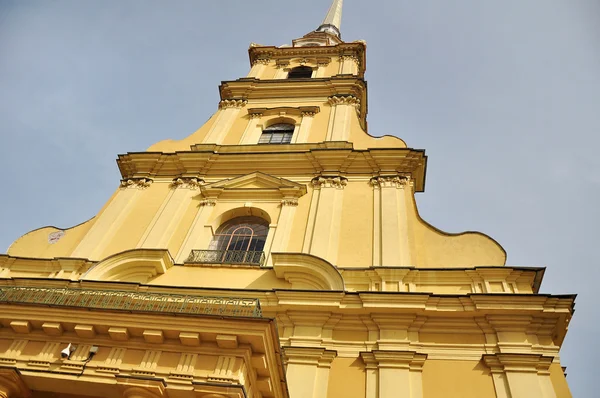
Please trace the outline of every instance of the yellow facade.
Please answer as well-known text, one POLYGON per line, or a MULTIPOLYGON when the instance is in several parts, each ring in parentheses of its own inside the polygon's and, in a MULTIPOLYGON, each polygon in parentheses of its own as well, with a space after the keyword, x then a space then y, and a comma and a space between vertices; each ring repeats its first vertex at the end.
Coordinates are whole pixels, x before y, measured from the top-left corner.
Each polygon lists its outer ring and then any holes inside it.
POLYGON ((0 397, 147 397, 438 398, 561 398, 570 396, 558 354, 573 312, 574 297, 539 294, 544 268, 506 267, 503 247, 479 231, 448 235, 420 218, 413 195, 424 191, 427 156, 394 136, 374 137, 367 133, 367 96, 365 78, 366 43, 340 40, 341 1, 335 0, 322 26, 286 47, 250 45, 251 69, 246 77, 221 83, 219 109, 203 126, 184 140, 158 142, 145 152, 120 155, 117 161, 123 178, 113 196, 93 219, 65 231, 46 226, 18 238, 0 259, 0 300, 2 323, 0 330, 0 397), (284 143, 262 143, 272 130, 288 128, 284 143), (261 224, 255 230, 237 220, 261 224), (295 79, 296 70, 310 74, 295 79), (248 249, 258 239, 259 249, 248 249))

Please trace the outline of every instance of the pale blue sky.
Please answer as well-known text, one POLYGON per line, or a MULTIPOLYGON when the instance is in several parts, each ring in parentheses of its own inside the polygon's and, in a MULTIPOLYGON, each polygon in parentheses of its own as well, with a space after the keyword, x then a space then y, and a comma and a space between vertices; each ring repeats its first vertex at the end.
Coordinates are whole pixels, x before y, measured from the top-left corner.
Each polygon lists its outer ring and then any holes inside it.
MULTIPOLYGON (((498 240, 508 252, 508 265, 547 266, 542 293, 579 293, 576 311, 561 356, 575 397, 593 397, 600 318, 596 300, 599 283, 598 238, 600 179, 600 159, 595 152, 600 140, 600 2, 596 0, 421 0, 346 0, 341 33, 346 40, 364 39, 368 42, 369 132, 374 135, 395 134, 415 148, 425 148, 429 157, 426 192, 417 196, 422 217, 445 231, 481 230, 498 240)), ((247 48, 250 42, 281 46, 317 27, 329 7, 329 0, 280 1, 274 0, 215 1, 105 0, 0 0, 0 167, 5 178, 0 198, 0 252, 24 232, 46 225, 68 227, 94 216, 116 188, 120 177, 114 160, 119 152, 140 151, 165 138, 182 138, 201 126, 217 108, 219 82, 244 76, 248 70, 247 48)))

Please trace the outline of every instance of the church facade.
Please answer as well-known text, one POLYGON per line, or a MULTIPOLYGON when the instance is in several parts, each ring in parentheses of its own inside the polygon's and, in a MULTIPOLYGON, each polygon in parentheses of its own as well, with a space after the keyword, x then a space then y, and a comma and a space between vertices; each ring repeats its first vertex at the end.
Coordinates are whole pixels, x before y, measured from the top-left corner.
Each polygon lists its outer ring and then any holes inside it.
POLYGON ((539 294, 544 268, 506 266, 506 253, 496 241, 478 231, 448 235, 420 218, 414 195, 424 191, 427 156, 395 136, 374 137, 367 133, 366 45, 363 41, 343 42, 340 32, 342 0, 334 1, 321 27, 281 48, 252 44, 249 49, 251 68, 247 77, 221 83, 218 110, 200 129, 185 139, 160 141, 146 151, 119 155, 117 162, 123 178, 112 197, 93 219, 66 230, 49 227, 34 230, 17 239, 0 259, 0 397, 257 398, 438 398, 558 398, 571 397, 558 354, 573 312, 575 296, 539 294))

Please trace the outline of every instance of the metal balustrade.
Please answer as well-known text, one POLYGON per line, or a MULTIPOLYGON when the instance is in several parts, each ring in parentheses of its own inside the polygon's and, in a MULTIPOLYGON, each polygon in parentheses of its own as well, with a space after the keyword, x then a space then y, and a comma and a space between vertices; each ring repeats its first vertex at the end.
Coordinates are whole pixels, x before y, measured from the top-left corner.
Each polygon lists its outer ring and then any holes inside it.
POLYGON ((211 264, 245 264, 263 266, 265 261, 265 255, 263 251, 224 250, 192 250, 186 262, 190 263, 211 264))
POLYGON ((0 291, 0 304, 25 304, 44 305, 62 307, 70 307, 147 312, 199 315, 205 315, 258 317, 262 316, 259 299, 253 298, 219 297, 136 292, 109 290, 98 290, 80 289, 1 286, 0 291))

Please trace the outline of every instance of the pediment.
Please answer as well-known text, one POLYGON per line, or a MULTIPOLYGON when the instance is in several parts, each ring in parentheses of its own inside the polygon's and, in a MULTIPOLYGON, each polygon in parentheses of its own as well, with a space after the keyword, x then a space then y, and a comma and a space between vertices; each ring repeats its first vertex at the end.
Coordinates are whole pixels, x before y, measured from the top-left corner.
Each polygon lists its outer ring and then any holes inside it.
POLYGON ((224 194, 228 196, 232 195, 237 196, 274 196, 280 198, 297 198, 304 195, 307 191, 306 186, 283 178, 276 177, 260 172, 255 172, 238 177, 219 181, 202 186, 201 189, 203 196, 210 198, 215 198, 220 197, 224 194))

